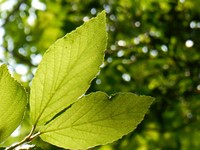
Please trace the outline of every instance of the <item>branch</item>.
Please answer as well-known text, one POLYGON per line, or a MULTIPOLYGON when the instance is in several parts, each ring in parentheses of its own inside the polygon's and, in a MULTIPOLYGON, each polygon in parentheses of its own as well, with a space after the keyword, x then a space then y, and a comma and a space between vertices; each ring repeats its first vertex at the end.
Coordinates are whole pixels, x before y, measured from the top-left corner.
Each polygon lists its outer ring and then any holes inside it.
POLYGON ((12 150, 21 145, 27 142, 30 142, 34 139, 40 135, 40 132, 39 132, 35 134, 34 135, 35 127, 36 126, 33 126, 28 136, 27 136, 21 141, 20 142, 10 146, 5 149, 6 150, 12 150))

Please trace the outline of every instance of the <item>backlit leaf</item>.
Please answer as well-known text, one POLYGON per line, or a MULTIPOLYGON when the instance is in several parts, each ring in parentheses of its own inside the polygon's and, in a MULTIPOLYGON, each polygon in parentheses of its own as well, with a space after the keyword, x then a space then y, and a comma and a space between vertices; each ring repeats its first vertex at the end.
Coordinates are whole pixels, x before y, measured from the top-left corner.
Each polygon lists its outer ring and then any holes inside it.
POLYGON ((104 53, 106 46, 107 37, 105 19, 106 21, 105 10, 96 17, 85 23, 80 27, 55 42, 47 51, 44 56, 42 61, 39 66, 35 76, 33 80, 31 90, 30 97, 30 101, 31 117, 34 125, 41 126, 48 122, 50 120, 57 114, 70 105, 76 101, 80 96, 84 94, 89 87, 91 80, 95 77, 99 70, 99 68, 103 61, 104 53))
POLYGON ((1 67, 0 65, 0 143, 4 141, 19 125, 23 118, 27 103, 27 98, 26 93, 24 89, 17 81, 12 78, 7 69, 6 65, 2 65, 1 67))
POLYGON ((83 97, 77 102, 71 106, 68 110, 48 124, 41 130, 41 138, 45 141, 58 146, 68 149, 84 149, 98 145, 106 144, 114 141, 134 130, 144 117, 145 114, 153 101, 153 98, 148 96, 138 96, 134 94, 130 93, 119 93, 110 98, 106 94, 102 92, 96 92, 83 97))

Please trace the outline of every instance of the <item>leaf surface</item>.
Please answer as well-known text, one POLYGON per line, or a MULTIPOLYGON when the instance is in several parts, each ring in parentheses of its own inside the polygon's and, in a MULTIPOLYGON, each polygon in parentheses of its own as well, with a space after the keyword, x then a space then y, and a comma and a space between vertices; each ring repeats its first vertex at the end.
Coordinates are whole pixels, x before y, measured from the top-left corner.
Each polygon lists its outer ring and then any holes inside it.
POLYGON ((31 117, 34 125, 42 126, 52 119, 54 116, 69 106, 73 103, 82 95, 86 92, 89 87, 91 81, 95 77, 99 70, 100 65, 102 64, 104 55, 104 51, 106 48, 107 37, 106 30, 106 23, 105 10, 96 17, 85 23, 80 27, 58 40, 51 46, 49 48, 45 54, 39 66, 35 76, 33 80, 31 89, 30 98, 30 103, 31 117))
POLYGON ((17 81, 13 79, 7 69, 6 65, 1 65, 0 68, 0 143, 4 141, 19 125, 23 118, 27 103, 27 98, 26 93, 24 89, 17 81))
POLYGON ((145 114, 153 101, 153 98, 148 96, 138 96, 134 94, 130 93, 119 93, 110 98, 106 94, 102 92, 96 92, 83 97, 62 114, 55 119, 44 127, 41 131, 41 138, 45 141, 58 146, 68 149, 86 149, 95 146, 109 143, 114 141, 134 130, 136 127, 143 119, 145 114))

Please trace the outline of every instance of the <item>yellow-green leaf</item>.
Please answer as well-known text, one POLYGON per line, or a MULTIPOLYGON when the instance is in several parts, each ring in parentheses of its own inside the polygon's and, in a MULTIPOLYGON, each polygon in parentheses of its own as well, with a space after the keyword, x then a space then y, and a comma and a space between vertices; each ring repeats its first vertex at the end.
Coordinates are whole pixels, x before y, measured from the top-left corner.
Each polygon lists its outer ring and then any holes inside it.
POLYGON ((20 124, 23 118, 27 103, 27 97, 26 93, 24 89, 17 81, 12 78, 7 69, 6 65, 2 65, 1 67, 0 65, 0 143, 4 141, 20 124))
POLYGON ((51 122, 41 129, 41 138, 45 141, 55 145, 61 147, 68 149, 85 149, 99 145, 106 144, 114 141, 134 130, 137 126, 143 119, 145 114, 153 101, 154 98, 147 96, 140 96, 130 93, 119 93, 110 98, 105 93, 101 92, 97 92, 83 97, 62 114, 56 118, 51 122))
POLYGON ((89 87, 91 80, 95 77, 99 70, 100 65, 102 64, 104 55, 104 51, 106 48, 107 37, 106 30, 106 23, 105 10, 96 17, 85 23, 80 27, 58 40, 51 46, 49 48, 45 54, 39 66, 35 76, 32 83, 30 97, 30 105, 31 117, 34 125, 42 126, 52 119, 54 116, 73 103, 82 95, 86 92, 89 87))

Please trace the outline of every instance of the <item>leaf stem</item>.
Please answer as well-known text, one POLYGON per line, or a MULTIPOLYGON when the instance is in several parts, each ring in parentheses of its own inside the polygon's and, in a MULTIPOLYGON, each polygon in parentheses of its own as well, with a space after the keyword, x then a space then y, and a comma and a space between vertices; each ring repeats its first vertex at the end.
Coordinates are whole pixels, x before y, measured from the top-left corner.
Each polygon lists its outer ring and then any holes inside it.
POLYGON ((34 134, 35 128, 35 126, 33 126, 29 134, 21 141, 6 148, 5 150, 12 150, 17 147, 25 143, 30 142, 42 133, 38 132, 34 134))

